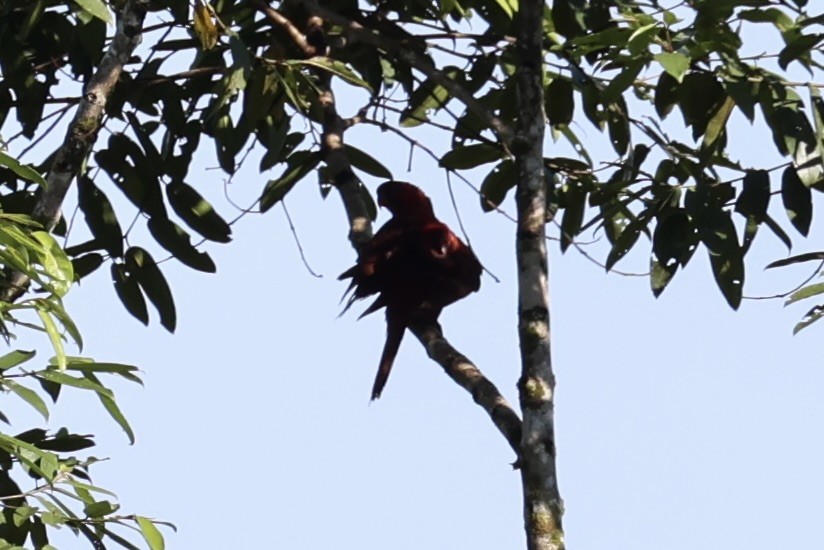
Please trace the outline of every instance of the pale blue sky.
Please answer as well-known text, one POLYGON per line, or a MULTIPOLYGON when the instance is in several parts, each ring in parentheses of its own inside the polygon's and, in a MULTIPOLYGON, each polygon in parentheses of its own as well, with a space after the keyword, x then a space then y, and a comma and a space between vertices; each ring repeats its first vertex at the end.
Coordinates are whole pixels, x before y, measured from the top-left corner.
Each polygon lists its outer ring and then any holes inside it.
MULTIPOLYGON (((383 398, 370 405, 368 398, 385 330, 380 315, 355 322, 356 312, 336 320, 343 285, 335 277, 354 260, 343 210, 337 195, 322 202, 312 175, 288 195, 288 205, 310 263, 324 278, 314 279, 302 266, 280 206, 235 224, 233 244, 206 246, 218 265, 218 275, 203 275, 171 261, 162 266, 173 287, 179 314, 178 333, 168 336, 154 316, 147 330, 129 316, 117 301, 105 266, 72 292, 67 303, 88 344, 83 353, 101 360, 132 363, 143 369, 146 388, 118 385, 119 399, 138 436, 133 447, 92 398, 65 392, 48 426, 98 434, 95 455, 112 459, 93 468, 96 484, 116 490, 126 513, 135 512, 176 522, 180 533, 167 535, 167 548, 386 549, 511 549, 523 547, 519 473, 511 471, 512 452, 481 410, 429 360, 413 337, 405 340, 383 398)), ((744 302, 739 313, 731 312, 714 283, 703 247, 656 302, 646 278, 608 275, 571 249, 564 257, 552 241, 550 267, 554 364, 557 375, 557 449, 568 547, 575 550, 635 550, 819 548, 824 489, 822 427, 824 423, 824 369, 820 362, 822 324, 790 336, 806 305, 783 309, 780 301, 744 302)), ((461 214, 479 258, 502 280, 499 285, 485 275, 480 292, 447 309, 441 319, 448 339, 475 362, 514 404, 519 373, 513 224, 501 215, 480 213, 474 191, 452 178, 461 214)), ((386 134, 357 127, 346 138, 390 166, 396 178, 418 182, 430 195, 441 218, 458 229, 443 174, 417 151, 412 173, 406 173, 408 147, 386 134)), ((790 288, 806 275, 803 269, 762 272, 763 266, 787 252, 767 230, 762 230, 748 256, 745 295, 769 294, 790 288)), ((222 198, 223 173, 213 169, 211 144, 203 142, 207 154, 189 179, 229 219, 235 214, 222 198)), ((736 153, 761 166, 777 164, 769 134, 752 132, 735 118, 736 153)), ((258 176, 255 161, 233 180, 231 195, 243 205, 281 170, 258 176)), ((605 138, 584 121, 576 128, 597 161, 613 159, 605 138)), ((618 268, 645 272, 648 243, 642 241, 618 268)), ((424 130, 415 137, 442 153, 445 140, 424 130)), ((117 208, 130 210, 118 189, 102 184, 117 208)), ((821 249, 820 240, 797 241, 795 253, 821 249)), ((602 240, 586 249, 600 259, 607 254, 602 240)), ((779 200, 774 196, 771 212, 787 227, 779 200)), ((821 215, 815 214, 811 235, 822 235, 821 215)), ((358 103, 342 98, 344 116, 358 103)), ((547 156, 565 150, 547 141, 547 156)), ((381 181, 363 176, 372 190, 381 181)), ((78 540, 60 548, 85 547, 78 540)), ((514 213, 512 197, 503 206, 514 213)))

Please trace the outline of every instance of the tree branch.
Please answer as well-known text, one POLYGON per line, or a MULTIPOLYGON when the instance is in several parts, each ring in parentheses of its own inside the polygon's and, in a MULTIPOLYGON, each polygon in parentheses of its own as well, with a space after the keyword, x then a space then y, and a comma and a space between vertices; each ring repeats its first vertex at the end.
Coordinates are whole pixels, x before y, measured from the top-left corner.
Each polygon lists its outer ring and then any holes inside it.
POLYGON ((441 366, 450 378, 472 395, 474 401, 485 410, 494 424, 509 443, 515 453, 520 455, 520 444, 522 433, 521 421, 517 413, 502 395, 495 385, 466 357, 454 348, 444 337, 438 324, 414 325, 409 329, 424 346, 429 357, 441 366))
MULTIPOLYGON (((74 118, 69 125, 66 136, 56 154, 46 179, 48 186, 41 190, 32 212, 32 218, 44 226, 50 232, 59 220, 63 201, 72 182, 79 173, 96 140, 107 101, 119 78, 124 66, 142 39, 142 27, 150 0, 127 0, 117 14, 116 32, 107 50, 85 88, 74 118)), ((13 302, 24 294, 29 283, 28 277, 19 272, 12 272, 6 279, 0 292, 0 301, 13 302)))

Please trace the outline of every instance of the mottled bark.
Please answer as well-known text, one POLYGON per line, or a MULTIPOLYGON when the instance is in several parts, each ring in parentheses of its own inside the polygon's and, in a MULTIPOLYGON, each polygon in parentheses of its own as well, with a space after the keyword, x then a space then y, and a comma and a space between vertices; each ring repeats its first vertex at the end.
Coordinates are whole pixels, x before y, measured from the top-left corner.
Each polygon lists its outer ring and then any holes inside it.
POLYGON ((563 507, 557 483, 554 428, 554 402, 555 380, 551 364, 548 280, 548 264, 545 234, 546 204, 546 186, 543 162, 544 124, 542 74, 542 28, 544 4, 543 0, 523 0, 520 4, 517 46, 519 61, 516 84, 518 108, 518 121, 512 148, 518 175, 516 197, 518 216, 516 240, 519 281, 519 333, 522 363, 522 373, 518 386, 523 422, 523 433, 521 443, 521 469, 524 499, 524 517, 528 550, 561 550, 565 546, 561 519, 563 507))
MULTIPOLYGON (((100 128, 107 101, 119 79, 124 66, 142 40, 143 26, 149 0, 126 0, 116 15, 116 32, 99 64, 83 90, 83 95, 61 146, 57 151, 46 180, 47 188, 41 190, 32 212, 32 217, 51 232, 61 217, 61 208, 67 192, 95 144, 100 128)), ((25 292, 29 282, 27 277, 19 272, 11 272, 6 278, 0 291, 0 301, 12 302, 20 298, 25 292)))

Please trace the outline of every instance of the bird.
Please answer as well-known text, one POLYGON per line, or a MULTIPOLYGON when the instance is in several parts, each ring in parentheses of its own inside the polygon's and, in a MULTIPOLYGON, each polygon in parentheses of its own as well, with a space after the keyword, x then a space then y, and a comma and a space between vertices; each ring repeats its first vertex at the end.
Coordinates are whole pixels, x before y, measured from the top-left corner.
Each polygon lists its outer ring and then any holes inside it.
POLYGON ((373 295, 378 295, 358 319, 384 308, 387 324, 386 337, 370 399, 375 400, 381 396, 406 329, 413 323, 436 323, 443 308, 479 290, 483 268, 473 251, 445 224, 436 218, 431 200, 420 188, 408 182, 389 181, 380 185, 377 191, 378 205, 387 208, 393 216, 374 235, 371 241, 361 250, 357 263, 339 275, 338 280, 352 279, 344 295, 349 297, 341 314, 345 313, 354 303, 373 295))

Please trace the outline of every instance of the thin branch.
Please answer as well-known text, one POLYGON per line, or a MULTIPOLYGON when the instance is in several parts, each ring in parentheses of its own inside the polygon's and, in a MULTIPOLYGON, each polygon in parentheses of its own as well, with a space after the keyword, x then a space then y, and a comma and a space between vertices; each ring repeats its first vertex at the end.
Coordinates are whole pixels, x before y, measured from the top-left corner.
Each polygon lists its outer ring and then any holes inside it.
POLYGON ((313 276, 317 278, 322 278, 322 276, 314 271, 309 264, 299 238, 294 224, 285 203, 285 199, 282 199, 280 202, 288 223, 296 245, 298 249, 301 259, 308 272, 313 276))

